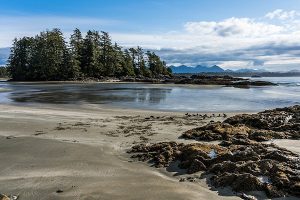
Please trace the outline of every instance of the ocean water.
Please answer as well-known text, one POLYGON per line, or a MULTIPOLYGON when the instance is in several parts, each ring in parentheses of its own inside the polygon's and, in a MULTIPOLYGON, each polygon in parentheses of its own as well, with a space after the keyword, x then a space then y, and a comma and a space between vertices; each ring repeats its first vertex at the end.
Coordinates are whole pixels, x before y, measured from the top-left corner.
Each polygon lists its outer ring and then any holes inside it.
POLYGON ((18 83, 0 82, 0 103, 5 104, 25 104, 29 105, 52 104, 69 104, 80 105, 84 104, 105 105, 114 107, 143 109, 152 110, 175 111, 198 112, 255 112, 278 107, 282 107, 300 104, 300 77, 274 77, 270 78, 261 78, 258 80, 268 80, 279 84, 279 86, 253 87, 248 89, 218 86, 176 85, 164 85, 133 83, 92 83, 86 84, 62 83, 18 83))

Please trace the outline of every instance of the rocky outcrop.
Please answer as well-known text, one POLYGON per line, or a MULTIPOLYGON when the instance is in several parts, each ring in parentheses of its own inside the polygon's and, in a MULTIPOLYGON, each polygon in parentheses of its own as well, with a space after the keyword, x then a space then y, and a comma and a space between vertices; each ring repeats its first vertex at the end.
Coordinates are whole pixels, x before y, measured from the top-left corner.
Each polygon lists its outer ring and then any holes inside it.
POLYGON ((19 196, 17 195, 12 195, 8 196, 4 194, 0 194, 0 200, 15 200, 19 199, 19 196))
POLYGON ((3 194, 0 194, 0 200, 9 200, 11 199, 7 196, 3 194))
POLYGON ((212 122, 205 126, 186 131, 181 137, 201 141, 220 141, 220 144, 201 143, 187 144, 172 142, 168 142, 153 144, 142 144, 133 147, 129 153, 133 154, 132 157, 142 161, 150 161, 156 167, 168 167, 173 162, 178 162, 178 167, 186 170, 186 173, 190 174, 201 172, 212 175, 211 182, 215 187, 223 187, 230 186, 233 190, 238 192, 259 191, 264 191, 269 198, 282 197, 288 195, 300 197, 300 156, 292 152, 272 144, 266 144, 260 142, 275 139, 300 139, 300 106, 294 106, 292 107, 269 110, 255 114, 249 115, 237 115, 229 118, 222 122, 212 122))
POLYGON ((274 110, 269 110, 255 114, 250 115, 246 114, 233 116, 223 122, 233 125, 238 125, 242 124, 247 126, 253 129, 264 130, 270 130, 278 132, 282 132, 289 133, 291 137, 298 138, 300 129, 300 105, 290 107, 273 109, 274 110))
POLYGON ((220 85, 225 86, 238 87, 247 88, 253 86, 272 86, 277 84, 273 84, 275 83, 264 81, 254 81, 247 79, 234 77, 226 75, 222 76, 213 75, 194 75, 190 76, 162 76, 154 78, 150 78, 141 76, 137 77, 124 77, 120 78, 120 81, 127 82, 132 82, 157 83, 165 83, 186 84, 207 85, 220 85))
POLYGON ((258 142, 271 140, 272 139, 300 139, 300 106, 294 106, 286 108, 270 110, 250 115, 246 114, 233 116, 227 119, 223 122, 214 122, 202 127, 197 128, 187 131, 183 133, 182 137, 188 139, 192 139, 202 141, 211 141, 220 140, 231 141, 235 139, 253 140, 258 142))
POLYGON ((252 86, 272 86, 277 85, 271 82, 265 81, 252 81, 248 79, 234 77, 225 75, 224 76, 220 76, 200 75, 193 75, 190 77, 174 77, 173 81, 177 84, 188 84, 207 85, 220 85, 237 87, 241 87, 245 88, 252 86))
POLYGON ((186 144, 171 142, 164 142, 151 145, 141 144, 133 147, 129 153, 133 154, 132 158, 136 158, 142 161, 150 161, 155 167, 168 167, 172 162, 179 161, 178 166, 183 169, 189 174, 200 172, 204 172, 213 175, 211 179, 212 183, 215 187, 223 187, 230 186, 233 190, 238 192, 259 191, 265 191, 269 197, 281 197, 285 195, 292 195, 299 196, 300 176, 300 164, 299 166, 300 157, 292 152, 272 144, 253 143, 249 145, 240 145, 232 144, 225 146, 205 143, 186 144))

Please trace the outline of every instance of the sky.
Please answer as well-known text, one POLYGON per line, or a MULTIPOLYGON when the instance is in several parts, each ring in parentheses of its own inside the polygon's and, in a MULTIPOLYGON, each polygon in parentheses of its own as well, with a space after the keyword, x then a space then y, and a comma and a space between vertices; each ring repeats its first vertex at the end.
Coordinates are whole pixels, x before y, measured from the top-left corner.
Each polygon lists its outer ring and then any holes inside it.
POLYGON ((126 48, 139 45, 146 49, 155 51, 170 65, 180 65, 184 64, 189 66, 204 65, 208 66, 218 65, 226 69, 235 69, 242 68, 263 69, 275 71, 300 70, 300 0, 182 0, 37 0, 0 0, 0 47, 10 47, 14 37, 33 36, 45 29, 60 28, 64 33, 67 39, 74 28, 79 28, 84 32, 90 29, 108 31, 114 40, 126 48))

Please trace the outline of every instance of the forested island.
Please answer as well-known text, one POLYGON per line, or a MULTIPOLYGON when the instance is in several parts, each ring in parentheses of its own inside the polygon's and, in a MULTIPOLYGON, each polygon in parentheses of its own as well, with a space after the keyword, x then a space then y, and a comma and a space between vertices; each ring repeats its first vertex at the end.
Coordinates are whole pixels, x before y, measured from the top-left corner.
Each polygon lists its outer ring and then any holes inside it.
POLYGON ((99 32, 89 30, 84 37, 79 29, 75 29, 68 42, 65 39, 60 29, 54 29, 45 31, 34 37, 24 37, 19 39, 15 39, 12 47, 10 56, 8 60, 7 68, 12 81, 63 81, 72 80, 101 79, 104 77, 141 77, 154 78, 164 76, 168 76, 172 74, 171 70, 167 67, 165 62, 160 59, 160 57, 153 52, 148 51, 146 52, 140 47, 124 49, 116 43, 113 43, 109 34, 103 31, 99 32))
POLYGON ((89 30, 84 36, 78 28, 74 30, 69 40, 65 39, 60 29, 55 29, 42 32, 34 37, 25 37, 14 40, 10 55, 8 61, 7 67, 0 71, 0 77, 9 77, 11 81, 105 81, 113 79, 126 82, 170 83, 181 84, 214 85, 221 85, 237 87, 276 85, 265 81, 252 81, 248 79, 236 78, 229 76, 190 75, 188 76, 173 76, 171 68, 167 66, 166 62, 162 61, 160 57, 153 52, 149 51, 145 51, 140 47, 124 49, 116 43, 113 43, 109 33, 102 31, 101 32, 89 30))

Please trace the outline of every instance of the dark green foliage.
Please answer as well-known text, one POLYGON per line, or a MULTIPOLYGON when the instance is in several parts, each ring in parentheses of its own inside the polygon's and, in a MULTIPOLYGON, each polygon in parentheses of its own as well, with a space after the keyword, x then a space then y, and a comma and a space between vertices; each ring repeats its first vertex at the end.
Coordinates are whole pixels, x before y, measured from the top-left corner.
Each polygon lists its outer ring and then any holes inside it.
POLYGON ((12 80, 21 81, 29 81, 27 80, 38 81, 75 80, 85 78, 115 77, 128 76, 157 77, 163 75, 171 75, 171 71, 161 59, 153 52, 144 53, 141 47, 127 49, 123 50, 117 43, 113 44, 108 32, 88 31, 84 39, 79 29, 75 29, 70 38, 70 42, 66 43, 62 33, 59 29, 52 29, 54 30, 42 32, 38 35, 34 37, 24 37, 20 39, 15 39, 8 62, 8 71, 11 76, 12 80))
POLYGON ((25 80, 29 79, 30 73, 30 71, 35 71, 29 66, 31 66, 32 56, 32 50, 34 47, 34 39, 29 37, 25 37, 19 40, 15 39, 13 45, 11 49, 11 53, 8 62, 9 62, 8 67, 8 71, 11 75, 12 79, 17 80, 25 80))
POLYGON ((7 67, 0 67, 0 78, 7 78, 8 76, 8 72, 7 67))

